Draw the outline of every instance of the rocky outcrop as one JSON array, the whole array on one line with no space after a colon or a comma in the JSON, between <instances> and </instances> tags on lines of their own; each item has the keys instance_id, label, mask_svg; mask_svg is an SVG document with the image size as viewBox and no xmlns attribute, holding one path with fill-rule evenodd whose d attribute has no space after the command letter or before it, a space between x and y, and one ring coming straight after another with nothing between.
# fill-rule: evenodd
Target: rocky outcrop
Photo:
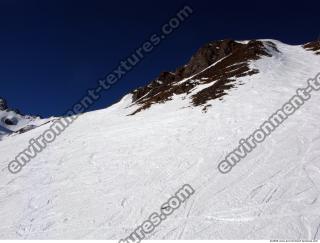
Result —
<instances>
[{"instance_id":1,"label":"rocky outcrop","mask_svg":"<svg viewBox=\"0 0 320 243\"><path fill-rule=\"evenodd\" d=\"M212 85L202 90L196 94L192 95L191 102L194 106L203 105L209 100L220 98L227 94L227 90L234 87L235 78L257 74L258 70L251 70L248 63L252 60L256 60L264 56L271 56L271 50L278 52L275 44L271 42L265 42L253 40L246 43L242 43L227 39L208 43L199 49L191 58L187 64L173 72L163 72L153 81L149 85L137 89L133 91L133 102L141 107L132 114L148 108L155 103L162 103L171 99L174 94L178 95L184 93L188 95L195 86L202 84L207 84L212 83Z\"/></svg>"},{"instance_id":2,"label":"rocky outcrop","mask_svg":"<svg viewBox=\"0 0 320 243\"><path fill-rule=\"evenodd\" d=\"M315 41L311 42L310 42L302 46L307 50L310 51L313 51L315 54L320 55L320 40Z\"/></svg>"},{"instance_id":3,"label":"rocky outcrop","mask_svg":"<svg viewBox=\"0 0 320 243\"><path fill-rule=\"evenodd\" d=\"M197 73L206 68L217 61L225 57L233 52L242 46L242 44L236 42L231 40L223 40L209 43L200 48L192 57L187 65L176 70L177 80L189 77Z\"/></svg>"}]
</instances>

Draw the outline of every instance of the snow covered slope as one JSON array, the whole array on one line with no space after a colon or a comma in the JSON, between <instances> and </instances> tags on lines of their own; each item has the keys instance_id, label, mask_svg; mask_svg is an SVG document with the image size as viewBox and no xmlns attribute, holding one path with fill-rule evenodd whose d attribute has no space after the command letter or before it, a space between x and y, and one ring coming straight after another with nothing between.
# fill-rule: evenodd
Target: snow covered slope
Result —
<instances>
[{"instance_id":1,"label":"snow covered slope","mask_svg":"<svg viewBox=\"0 0 320 243\"><path fill-rule=\"evenodd\" d=\"M46 124L30 131L0 141L1 168L0 177L0 239L120 239L128 235L155 211L159 211L160 206L185 183L192 185L196 193L147 238L152 239L320 239L320 233L320 111L319 106L320 94L314 93L309 101L251 153L228 174L224 175L217 170L218 163L237 145L240 138L247 136L294 95L297 88L305 86L307 78L313 78L320 70L320 56L314 51L301 46L290 46L274 40L263 40L263 52L259 52L259 57L248 55L247 48L233 43L232 48L210 62L202 62L201 58L187 67L187 71L179 71L179 79L167 73L148 87L141 88L126 96L118 103L106 109L83 114L72 125L41 153L26 165L18 175L8 173L8 164L17 154L28 146L29 139L37 137L50 125ZM229 69L217 74L221 69L235 66L243 71L225 76ZM215 67L228 60L228 66ZM247 59L240 60L244 52ZM235 55L236 49L242 52ZM208 92L198 93L209 88Z\"/></svg>"}]
</instances>

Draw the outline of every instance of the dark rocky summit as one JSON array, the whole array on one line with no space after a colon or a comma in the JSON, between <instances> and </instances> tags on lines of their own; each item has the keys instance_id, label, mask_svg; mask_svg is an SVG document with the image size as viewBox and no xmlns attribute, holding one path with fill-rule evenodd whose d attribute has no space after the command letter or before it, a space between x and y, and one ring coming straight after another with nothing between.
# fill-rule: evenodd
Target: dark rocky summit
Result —
<instances>
[{"instance_id":1,"label":"dark rocky summit","mask_svg":"<svg viewBox=\"0 0 320 243\"><path fill-rule=\"evenodd\" d=\"M201 84L206 84L211 83L213 84L197 93L192 95L192 104L196 106L204 104L209 100L220 98L226 94L229 89L235 86L235 78L257 74L258 70L250 69L249 64L250 60L256 60L264 56L271 56L271 50L278 52L275 44L271 42L265 42L253 40L246 43L242 43L227 39L225 40L210 42L199 49L191 58L187 64L173 72L163 72L153 81L149 85L137 89L132 92L133 96L133 101L141 107L132 114L148 108L155 103L162 103L171 99L174 94L178 95L184 93L189 95L192 89Z\"/></svg>"},{"instance_id":2,"label":"dark rocky summit","mask_svg":"<svg viewBox=\"0 0 320 243\"><path fill-rule=\"evenodd\" d=\"M306 49L306 50L315 52L315 54L320 55L320 40L318 40L316 41L310 42L302 46Z\"/></svg>"}]
</instances>

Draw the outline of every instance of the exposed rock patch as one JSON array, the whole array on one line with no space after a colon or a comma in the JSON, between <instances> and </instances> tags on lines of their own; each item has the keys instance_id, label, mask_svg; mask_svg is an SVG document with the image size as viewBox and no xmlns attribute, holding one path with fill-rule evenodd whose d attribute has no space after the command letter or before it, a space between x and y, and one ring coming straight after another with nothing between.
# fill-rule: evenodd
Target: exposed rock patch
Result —
<instances>
[{"instance_id":1,"label":"exposed rock patch","mask_svg":"<svg viewBox=\"0 0 320 243\"><path fill-rule=\"evenodd\" d=\"M133 102L141 106L132 115L145 109L149 108L152 104L165 102L171 99L173 95L185 94L188 95L197 85L213 83L212 85L191 96L191 103L196 106L203 105L209 100L220 98L227 94L228 90L236 85L234 82L237 78L256 74L259 70L252 70L249 66L250 61L259 59L264 56L272 56L270 50L279 52L275 44L271 42L264 42L253 40L245 44L230 40L223 40L209 43L202 47L193 55L188 63L182 67L178 68L175 72L162 72L159 77L148 85L137 89L133 91Z\"/></svg>"},{"instance_id":2,"label":"exposed rock patch","mask_svg":"<svg viewBox=\"0 0 320 243\"><path fill-rule=\"evenodd\" d=\"M316 41L310 42L302 46L306 49L306 50L315 52L315 54L320 55L320 40Z\"/></svg>"}]
</instances>

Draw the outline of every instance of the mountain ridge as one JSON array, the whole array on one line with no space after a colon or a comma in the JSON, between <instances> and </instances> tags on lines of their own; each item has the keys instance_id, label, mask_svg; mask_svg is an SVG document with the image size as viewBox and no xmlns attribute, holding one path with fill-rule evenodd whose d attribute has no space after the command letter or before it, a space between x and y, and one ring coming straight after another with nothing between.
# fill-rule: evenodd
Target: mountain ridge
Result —
<instances>
[{"instance_id":1,"label":"mountain ridge","mask_svg":"<svg viewBox=\"0 0 320 243\"><path fill-rule=\"evenodd\" d=\"M132 115L150 107L152 104L164 102L170 100L173 95L178 95L184 93L188 93L194 88L199 85L205 84L216 81L198 93L193 95L191 103L196 106L203 105L209 100L223 97L228 89L235 87L235 78L254 75L260 71L256 69L250 69L249 65L251 61L259 59L263 56L271 57L276 52L280 53L275 43L271 40L257 40L239 41L228 39L213 41L206 44L199 49L192 56L188 63L172 72L165 71L160 73L158 77L145 86L135 89L132 93L132 102L140 105L139 109L133 112ZM300 45L307 50L315 52L317 55L320 48L320 41L315 41ZM203 108L206 110L207 106ZM182 82L183 79L187 79Z\"/></svg>"}]
</instances>

